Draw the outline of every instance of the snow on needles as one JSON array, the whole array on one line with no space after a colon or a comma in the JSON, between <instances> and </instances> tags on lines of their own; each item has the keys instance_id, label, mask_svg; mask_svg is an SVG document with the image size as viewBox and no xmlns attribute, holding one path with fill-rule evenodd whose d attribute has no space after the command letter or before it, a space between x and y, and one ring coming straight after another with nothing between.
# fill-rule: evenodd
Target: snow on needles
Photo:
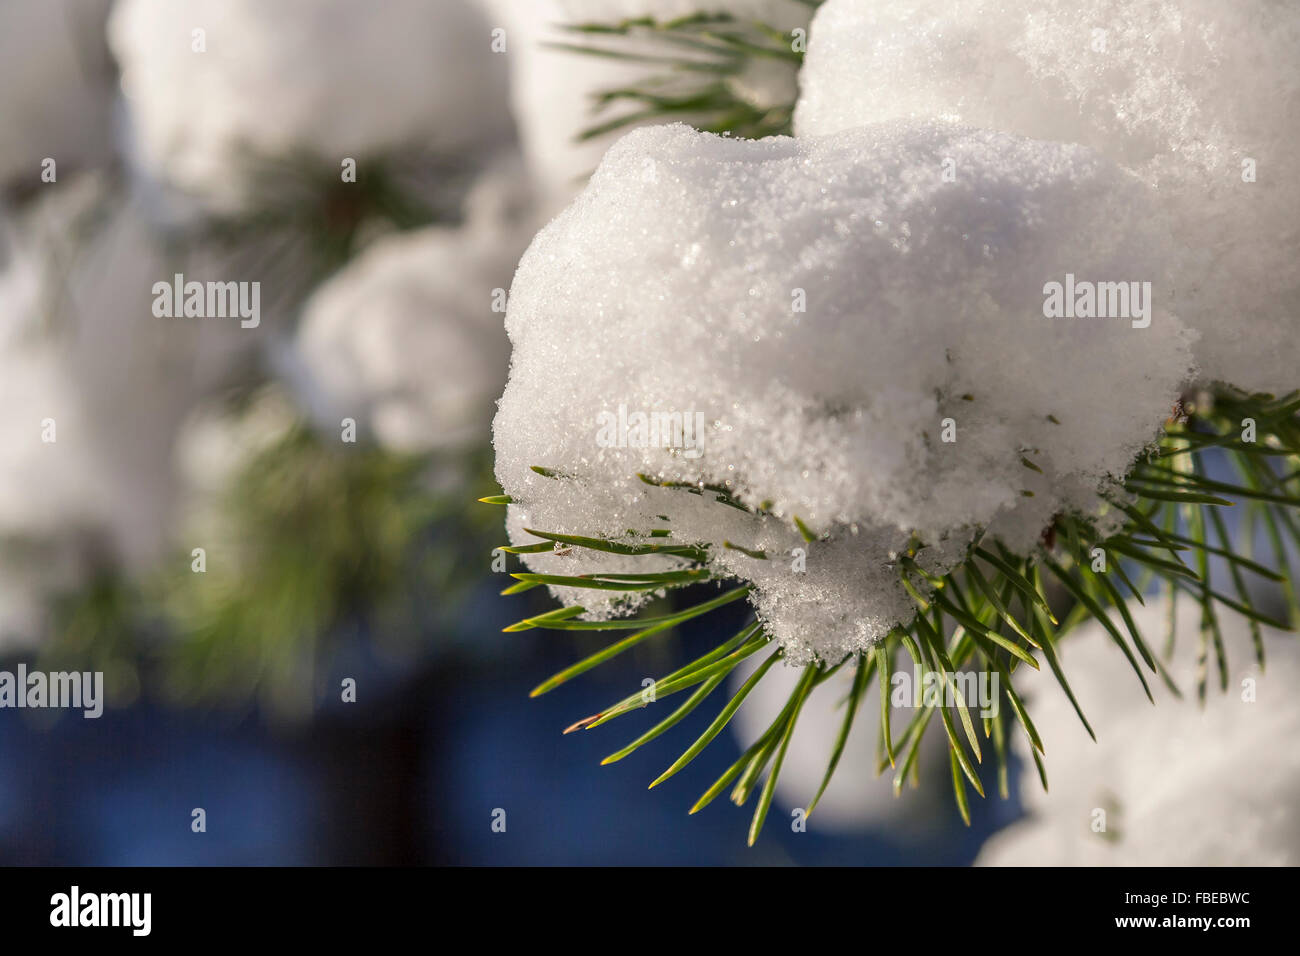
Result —
<instances>
[{"instance_id":1,"label":"snow on needles","mask_svg":"<svg viewBox=\"0 0 1300 956\"><path fill-rule=\"evenodd\" d=\"M990 528L1012 547L1029 548L1059 509L1098 510L1097 491L1155 437L1190 370L1189 339L1162 292L1168 238L1156 228L1147 190L1134 178L1087 149L928 121L879 124L823 137L734 141L677 125L633 131L610 150L582 196L533 240L512 285L506 325L514 349L511 374L495 424L498 480L516 503L507 522L514 543L534 541L524 528L593 536L668 528L674 541L708 543L713 567L753 583L757 611L793 661L833 659L874 642L912 613L889 562L916 533L928 546L927 563L943 568L960 559L975 529ZM1148 327L1131 320L1045 318L1044 284L1067 276L1153 282ZM618 570L612 561L568 552L527 556L530 567L553 573ZM651 486L650 480L723 485L748 511L676 488ZM586 592L560 595L602 617L629 608ZM808 545L796 529L795 518L825 538ZM565 477L543 477L530 466L549 468ZM764 561L723 542L768 554Z\"/></svg>"}]
</instances>

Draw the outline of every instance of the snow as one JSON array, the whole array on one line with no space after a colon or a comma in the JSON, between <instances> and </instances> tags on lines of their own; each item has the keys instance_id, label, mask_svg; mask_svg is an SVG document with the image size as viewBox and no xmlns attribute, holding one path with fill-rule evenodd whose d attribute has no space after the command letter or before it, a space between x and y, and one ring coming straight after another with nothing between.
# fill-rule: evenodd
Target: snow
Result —
<instances>
[{"instance_id":1,"label":"snow","mask_svg":"<svg viewBox=\"0 0 1300 956\"><path fill-rule=\"evenodd\" d=\"M363 161L403 150L447 156L498 143L510 136L505 57L491 52L491 29L479 5L465 0L387 0L379 11L350 0L195 0L182 4L166 0L121 0L109 23L109 39L122 68L122 82L142 169L218 212L241 211L256 203L259 178L282 165L300 172L305 158L337 171L344 156ZM205 52L195 52L193 30L204 30Z\"/></svg>"},{"instance_id":2,"label":"snow","mask_svg":"<svg viewBox=\"0 0 1300 956\"><path fill-rule=\"evenodd\" d=\"M400 452L463 450L487 444L494 403L504 384L510 350L494 300L502 306L519 256L527 242L529 210L517 187L522 178L517 164L506 164L480 182L467 199L467 223L459 227L432 227L381 238L318 289L305 305L292 356L299 396L321 428L336 435L344 416L357 420L360 436Z\"/></svg>"},{"instance_id":3,"label":"snow","mask_svg":"<svg viewBox=\"0 0 1300 956\"><path fill-rule=\"evenodd\" d=\"M172 442L185 416L204 391L223 378L221 370L237 353L229 339L252 336L233 322L224 337L207 319L160 320L152 315L152 283L172 274L174 265L163 243L149 231L137 206L96 176L76 177L41 196L17 219L3 219L4 251L0 258L0 548L6 552L4 589L17 597L0 599L0 637L30 639L40 628L42 598L108 567L138 572L159 559L168 545L167 528L176 490L172 464ZM55 441L48 443L45 419L53 419Z\"/></svg>"},{"instance_id":4,"label":"snow","mask_svg":"<svg viewBox=\"0 0 1300 956\"><path fill-rule=\"evenodd\" d=\"M314 402L320 426L336 432L343 417L355 418L364 434L397 451L418 451L464 445L485 439L493 401L500 390L508 358L507 343L492 308L492 289L508 286L511 261L485 262L454 228L432 228L381 239L315 293L306 306L297 346L310 381L323 392Z\"/></svg>"},{"instance_id":5,"label":"snow","mask_svg":"<svg viewBox=\"0 0 1300 956\"><path fill-rule=\"evenodd\" d=\"M163 377L165 343L159 340L148 347L136 334L149 319L149 283L163 272L157 254L128 207L111 211L99 206L101 192L74 188L52 195L21 222L9 224L9 256L1 281L0 358L7 367L2 377L9 399L0 403L6 461L0 497L0 533L38 535L98 524L112 528L117 551L137 557L149 550L150 531L166 493L148 464L148 450L166 442L164 421L176 411L171 407L177 393ZM51 240L75 223L85 224L89 205L104 219L76 249L60 248ZM42 419L54 418L56 441L42 442ZM41 500L33 503L32 488L42 488ZM130 421L129 432L116 427L119 421Z\"/></svg>"},{"instance_id":6,"label":"snow","mask_svg":"<svg viewBox=\"0 0 1300 956\"><path fill-rule=\"evenodd\" d=\"M515 353L495 426L498 481L516 500L509 523L513 541L532 541L523 528L588 535L670 528L674 541L711 543L714 568L754 583L758 613L795 662L838 657L878 640L911 612L890 562L916 532L929 547L921 561L942 568L960 559L975 529L989 527L1012 547L1028 549L1058 509L1097 511L1097 489L1155 437L1191 366L1188 339L1163 294L1165 236L1155 227L1145 187L1086 149L927 121L880 124L826 137L738 141L673 126L637 130L616 143L579 199L537 236L519 266L505 323ZM1046 319L1043 284L1069 273L1103 280L1152 280L1156 299L1149 328L1120 319ZM599 422L622 406L632 411L701 414L705 427L697 450L601 440ZM751 508L769 503L759 516L677 489L648 486L638 472L661 480L718 483ZM552 572L609 560L569 554L528 556L529 566ZM559 594L598 616L629 609L586 592ZM807 545L793 518L830 538ZM770 553L766 562L722 546L724 541ZM532 465L553 469L568 478L543 478ZM954 442L943 441L946 419L956 428Z\"/></svg>"},{"instance_id":7,"label":"snow","mask_svg":"<svg viewBox=\"0 0 1300 956\"><path fill-rule=\"evenodd\" d=\"M112 503L101 461L93 442L94 420L81 395L66 356L50 342L42 327L50 304L40 262L14 235L8 222L5 261L0 277L0 648L29 642L44 628L44 599L64 588L73 588L87 569L85 551L98 545L97 536L114 527ZM45 441L52 420L54 442Z\"/></svg>"},{"instance_id":8,"label":"snow","mask_svg":"<svg viewBox=\"0 0 1300 956\"><path fill-rule=\"evenodd\" d=\"M1200 611L1193 601L1182 598L1177 614L1179 642L1170 671L1185 697L1180 702L1157 680L1151 680L1156 706L1149 704L1132 672L1099 623L1089 623L1061 643L1063 663L1072 688L1099 738L1094 744L1050 672L1024 674L1017 687L1033 697L1026 703L1043 741L1050 791L1044 794L1021 733L1015 735L1015 748L1024 766L1019 790L1029 818L995 835L985 845L977 862L984 865L1295 866L1300 860L1300 824L1293 810L1300 801L1300 755L1292 744L1300 721L1300 708L1293 690L1300 677L1300 660L1293 635L1264 628L1267 671L1261 674L1253 660L1246 619L1223 608L1219 612L1232 673L1227 694L1219 693L1211 654L1211 680L1204 711L1197 704L1194 675ZM1147 635L1164 633L1168 601L1148 599L1147 607L1129 606L1138 626ZM1106 833L1093 832L1094 811L1106 810Z\"/></svg>"},{"instance_id":9,"label":"snow","mask_svg":"<svg viewBox=\"0 0 1300 956\"><path fill-rule=\"evenodd\" d=\"M1173 276L1179 316L1202 335L1196 354L1202 380L1223 380L1247 389L1285 394L1297 387L1293 338L1299 280L1294 266L1300 247L1300 195L1288 170L1300 146L1300 77L1294 52L1300 48L1300 6L1271 0L1102 0L1082 5L1069 0L827 0L812 23L795 122L797 135L817 135L896 118L944 118L1041 139L1085 144L1134 172L1160 191L1159 209L1177 238ZM1245 162L1254 161L1255 182L1244 182Z\"/></svg>"}]
</instances>

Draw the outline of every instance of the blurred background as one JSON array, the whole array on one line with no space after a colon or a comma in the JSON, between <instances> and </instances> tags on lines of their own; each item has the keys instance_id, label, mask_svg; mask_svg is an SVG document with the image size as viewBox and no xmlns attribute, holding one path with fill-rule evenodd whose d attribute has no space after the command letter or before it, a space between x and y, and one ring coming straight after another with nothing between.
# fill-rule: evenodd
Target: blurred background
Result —
<instances>
[{"instance_id":1,"label":"blurred background","mask_svg":"<svg viewBox=\"0 0 1300 956\"><path fill-rule=\"evenodd\" d=\"M502 542L501 511L474 501L493 492L489 428L510 355L501 322L514 266L535 230L573 197L621 126L676 119L759 134L788 126L796 68L783 61L757 72L728 48L677 54L706 68L655 78L654 35L610 37L618 56L584 55L560 24L623 17L618 5L462 0L2 0L0 33L0 668L103 671L108 707L97 721L73 711L0 709L0 863L87 864L970 862L984 832L1013 811L995 803L968 832L947 812L902 837L848 813L832 832L773 833L753 852L743 848L745 814L720 808L688 819L685 807L740 750L729 735L661 793L644 790L666 751L610 768L598 764L625 731L562 737L560 729L710 637L686 633L535 701L526 692L587 646L567 635L505 635L501 627L547 605L535 592L504 600L491 549ZM258 316L182 314L157 284L258 283ZM602 95L640 78L652 81L654 101ZM196 807L206 810L206 833L190 830ZM807 24L808 11L792 4L790 25ZM506 832L493 831L494 810L506 810Z\"/></svg>"},{"instance_id":2,"label":"blurred background","mask_svg":"<svg viewBox=\"0 0 1300 956\"><path fill-rule=\"evenodd\" d=\"M617 132L633 124L679 120L748 137L788 132L798 58L753 56L743 43L664 42L659 26L615 27L625 15L689 13L691 3L568 0L0 0L0 669L103 671L108 705L97 721L73 711L0 709L0 864L969 864L989 836L1022 815L1013 773L1010 800L974 801L969 829L955 813L943 743L932 734L919 789L897 800L875 771L874 729L866 717L809 828L778 826L816 790L838 721L836 687L803 720L763 840L746 849L747 812L718 803L690 818L685 811L761 726L745 715L688 769L651 794L645 787L710 721L701 708L667 739L609 768L598 761L652 724L649 714L569 737L560 730L733 632L742 620L714 614L535 700L527 691L594 645L568 633L501 633L506 624L550 607L540 589L504 599L502 511L474 500L494 493L489 426L510 358L502 321L514 265L537 229L574 197ZM190 282L257 284L256 313L177 312L170 288ZM814 4L773 2L754 43L806 27ZM761 717L785 700L777 680L748 707ZM190 829L195 807L206 810L206 832Z\"/></svg>"}]
</instances>

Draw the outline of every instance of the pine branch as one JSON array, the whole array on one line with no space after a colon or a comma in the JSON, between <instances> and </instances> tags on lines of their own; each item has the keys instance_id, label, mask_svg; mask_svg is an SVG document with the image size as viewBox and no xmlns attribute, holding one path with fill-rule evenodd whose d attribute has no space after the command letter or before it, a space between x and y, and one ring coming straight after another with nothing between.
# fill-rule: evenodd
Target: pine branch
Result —
<instances>
[{"instance_id":1,"label":"pine branch","mask_svg":"<svg viewBox=\"0 0 1300 956\"><path fill-rule=\"evenodd\" d=\"M791 134L794 105L794 79L804 57L788 35L762 22L739 19L727 13L700 13L673 19L633 18L612 24L586 23L563 27L575 40L546 44L552 50L645 65L650 72L634 86L602 89L591 97L592 122L578 134L579 141L599 138L638 123L684 121L700 130L749 138ZM782 102L757 102L746 96L741 77L759 64L775 79L787 79L790 96ZM612 107L626 103L630 108L613 116L606 115ZM803 0L813 10L821 0Z\"/></svg>"},{"instance_id":2,"label":"pine branch","mask_svg":"<svg viewBox=\"0 0 1300 956\"><path fill-rule=\"evenodd\" d=\"M808 693L844 665L855 669L847 710L824 777L808 808L811 813L832 778L873 671L879 676L882 708L879 770L896 768L895 788L916 772L918 748L937 711L949 745L956 808L969 825L968 785L983 797L982 750L973 717L952 676L966 671L993 678L1030 745L1046 788L1043 743L1011 679L1019 665L1038 669L1043 658L1089 734L1096 736L1068 681L1058 642L1085 621L1097 620L1128 661L1143 692L1154 701L1147 674L1157 677L1178 694L1163 663L1136 626L1120 584L1140 601L1153 585L1196 601L1202 610L1200 699L1207 695L1209 655L1214 656L1220 690L1227 690L1229 667L1216 615L1220 606L1249 618L1256 660L1265 661L1260 625L1292 631L1300 620L1286 544L1300 545L1300 392L1278 399L1226 389L1183 403L1186 415L1168 422L1156 449L1137 460L1109 504L1127 519L1117 532L1103 536L1093 515L1057 514L1033 554L1013 554L1002 542L984 535L971 541L965 561L944 574L924 568L925 545L918 538L895 562L897 577L916 605L915 616L872 648L833 662L809 663L773 725L691 808L696 813L734 780L733 802L744 804L769 766L750 830L751 844L762 828L784 752ZM774 650L721 709L707 731L651 783L652 787L679 771L714 739L781 654L757 619L711 652L656 682L653 697L636 693L569 727L588 730L678 691L699 688L678 711L605 760L617 760L658 738L707 697L744 659L771 645ZM511 546L513 553L536 553L562 547L625 555L670 554L687 562L685 569L644 574L513 575L522 582L634 592L697 594L702 581L734 581L709 560L715 547L745 550L733 544L678 540L656 528L653 544L535 531L538 543ZM748 594L742 585L659 618L579 621L580 605L525 619L508 629L637 630L636 634L608 646L539 685L534 694L543 693L642 641ZM897 740L888 690L899 648L909 655L918 674L933 675L950 693L922 703ZM1007 796L1006 733L1000 710L983 721L984 735L993 739L998 793ZM1248 575L1285 589L1287 613L1283 621L1262 608L1247 586ZM662 484L644 480L758 514L721 487L693 483ZM1208 478L1207 462L1225 458L1238 475L1236 482ZM1244 506L1246 516L1234 538L1220 512ZM1227 588L1212 575L1211 556L1226 563ZM1252 528L1263 523L1270 552L1260 550ZM1257 433L1245 438L1244 421L1253 419ZM508 505L509 496L491 496L483 501ZM1048 590L1048 579L1059 584L1060 595ZM540 466L538 472L567 480Z\"/></svg>"}]
</instances>

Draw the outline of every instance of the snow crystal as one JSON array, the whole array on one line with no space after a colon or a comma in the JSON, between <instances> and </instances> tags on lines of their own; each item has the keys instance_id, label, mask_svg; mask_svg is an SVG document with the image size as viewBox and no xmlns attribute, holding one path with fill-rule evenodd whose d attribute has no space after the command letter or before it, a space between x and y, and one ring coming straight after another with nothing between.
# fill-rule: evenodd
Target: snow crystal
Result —
<instances>
[{"instance_id":1,"label":"snow crystal","mask_svg":"<svg viewBox=\"0 0 1300 956\"><path fill-rule=\"evenodd\" d=\"M1159 209L1180 241L1172 266L1179 316L1203 336L1195 354L1204 380L1225 380L1246 389L1286 393L1298 387L1293 339L1300 282L1294 265L1300 251L1300 192L1289 170L1300 147L1299 5L1271 0L1099 0L1086 4L1060 0L827 0L813 20L795 121L797 135L822 134L894 118L943 118L1032 137L1087 145L1135 172L1161 191Z\"/></svg>"},{"instance_id":2,"label":"snow crystal","mask_svg":"<svg viewBox=\"0 0 1300 956\"><path fill-rule=\"evenodd\" d=\"M1293 691L1300 676L1294 636L1264 627L1268 673L1256 673L1246 619L1221 607L1218 612L1233 675L1226 695L1211 685L1203 710L1195 693L1195 652L1184 644L1176 653L1169 670L1185 696L1179 701L1148 673L1157 704L1150 706L1127 662L1098 622L1088 623L1062 643L1063 664L1073 689L1098 738L1094 744L1050 672L1018 675L1018 687L1030 696L1029 708L1044 745L1050 791L1045 794L1033 770L1021 776L1021 799L1031 817L992 837L977 862L987 865L1141 865L1174 866L1295 865L1300 862L1300 829L1294 809L1300 801L1300 754L1292 744L1300 721L1300 706ZM1164 633L1169 601L1148 599L1148 605L1129 607L1138 628L1147 635ZM1198 632L1200 612L1194 601L1180 600L1176 632L1185 640ZM1015 734L1015 747L1026 766L1031 760L1022 734ZM1098 808L1106 812L1106 832L1092 830Z\"/></svg>"},{"instance_id":3,"label":"snow crystal","mask_svg":"<svg viewBox=\"0 0 1300 956\"><path fill-rule=\"evenodd\" d=\"M122 67L122 81L144 169L221 212L238 211L253 201L253 181L270 166L296 163L304 154L337 171L343 157L363 159L405 149L426 149L445 155L499 141L509 136L505 57L491 53L491 30L478 4L464 0L387 0L381 13L354 0L194 0L180 5L169 0L121 0L110 21L109 38ZM195 52L195 30L202 30L203 52Z\"/></svg>"},{"instance_id":4,"label":"snow crystal","mask_svg":"<svg viewBox=\"0 0 1300 956\"><path fill-rule=\"evenodd\" d=\"M532 540L523 529L589 535L670 529L673 541L710 543L714 568L754 583L757 611L796 662L864 647L911 614L890 560L916 533L930 547L923 559L940 568L960 559L974 529L990 527L1013 547L1028 548L1060 508L1096 510L1098 485L1122 473L1166 418L1191 362L1185 334L1163 293L1161 254L1169 240L1151 226L1148 190L1086 149L928 122L883 124L826 137L738 141L673 126L635 130L611 149L584 194L535 238L515 277L506 324L515 352L495 426L498 480L512 497L511 540ZM1100 281L1152 281L1155 301L1148 328L1123 319L1045 318L1044 285L1068 274ZM679 488L651 486L639 474L656 481L724 486L749 512ZM574 553L529 556L529 565L550 572L591 559ZM586 593L578 600L595 616L626 609ZM828 539L806 544L794 518ZM769 554L763 561L723 543ZM551 469L565 477L539 476L529 466Z\"/></svg>"}]
</instances>

